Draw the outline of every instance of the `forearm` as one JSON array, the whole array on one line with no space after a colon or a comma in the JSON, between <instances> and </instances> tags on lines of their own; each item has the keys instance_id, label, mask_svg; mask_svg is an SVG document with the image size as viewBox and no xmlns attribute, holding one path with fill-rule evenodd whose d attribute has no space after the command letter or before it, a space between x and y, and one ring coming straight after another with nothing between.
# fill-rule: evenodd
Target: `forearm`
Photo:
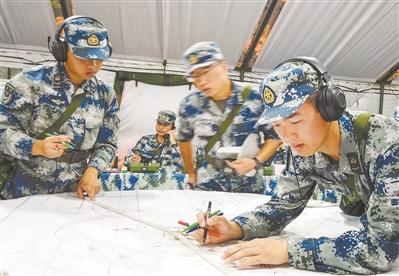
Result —
<instances>
[{"instance_id":1,"label":"forearm","mask_svg":"<svg viewBox=\"0 0 399 276\"><path fill-rule=\"evenodd\" d=\"M312 194L315 186L313 182L307 179L301 178L301 189L299 190L298 178L292 176L280 176L278 180L278 190L277 195L272 197L270 201L257 207L252 212L247 212L233 219L237 223L243 228L245 234L244 239L246 240L254 238L266 237L280 233L291 221L301 214Z\"/></svg>"},{"instance_id":2,"label":"forearm","mask_svg":"<svg viewBox=\"0 0 399 276\"><path fill-rule=\"evenodd\" d=\"M188 142L180 142L179 145L180 151L184 166L188 173L195 173L195 166L193 158L192 148L192 144L191 141L186 141Z\"/></svg>"},{"instance_id":3,"label":"forearm","mask_svg":"<svg viewBox=\"0 0 399 276\"><path fill-rule=\"evenodd\" d=\"M334 239L324 237L315 239L288 239L289 262L296 267L302 269L344 274L350 273L363 274L374 274L389 271L395 260L398 249L398 241L390 241L374 237L363 231L349 231ZM379 246L382 242L383 247Z\"/></svg>"},{"instance_id":4,"label":"forearm","mask_svg":"<svg viewBox=\"0 0 399 276\"><path fill-rule=\"evenodd\" d=\"M282 142L278 140L268 139L267 139L262 146L256 155L256 158L262 163L268 160L275 155L276 152L278 148L281 144Z\"/></svg>"},{"instance_id":5,"label":"forearm","mask_svg":"<svg viewBox=\"0 0 399 276\"><path fill-rule=\"evenodd\" d=\"M32 156L32 152L33 146L36 140L21 131L15 130L8 126L5 130L0 133L0 144L1 144L0 148L3 153L14 157L18 159L23 159L28 160Z\"/></svg>"},{"instance_id":6,"label":"forearm","mask_svg":"<svg viewBox=\"0 0 399 276\"><path fill-rule=\"evenodd\" d=\"M93 152L90 157L89 161L88 166L97 169L97 171L101 173L106 168L111 166L111 163L116 155L116 146L107 144L102 144L104 145L97 145L98 147L93 150Z\"/></svg>"}]
</instances>

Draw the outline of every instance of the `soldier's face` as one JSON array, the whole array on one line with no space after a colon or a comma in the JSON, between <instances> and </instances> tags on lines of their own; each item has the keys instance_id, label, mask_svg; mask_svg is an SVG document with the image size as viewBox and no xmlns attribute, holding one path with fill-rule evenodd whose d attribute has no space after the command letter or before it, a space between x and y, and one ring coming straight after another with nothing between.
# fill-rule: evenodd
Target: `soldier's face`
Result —
<instances>
[{"instance_id":1,"label":"soldier's face","mask_svg":"<svg viewBox=\"0 0 399 276\"><path fill-rule=\"evenodd\" d=\"M193 82L196 87L204 94L208 97L212 97L218 94L229 80L228 79L228 70L227 65L223 62L216 62L208 66L196 69L192 73Z\"/></svg>"},{"instance_id":2,"label":"soldier's face","mask_svg":"<svg viewBox=\"0 0 399 276\"><path fill-rule=\"evenodd\" d=\"M171 130L172 130L173 125L169 123L165 123L159 122L157 121L156 127L156 131L159 136L163 136L169 132Z\"/></svg>"},{"instance_id":3,"label":"soldier's face","mask_svg":"<svg viewBox=\"0 0 399 276\"><path fill-rule=\"evenodd\" d=\"M67 60L65 66L68 76L72 83L77 84L81 84L82 82L95 76L101 68L103 62L100 60L92 60L82 59L75 56L73 54L69 49L67 55Z\"/></svg>"},{"instance_id":4,"label":"soldier's face","mask_svg":"<svg viewBox=\"0 0 399 276\"><path fill-rule=\"evenodd\" d=\"M329 122L324 121L321 117L319 112L315 108L313 104L308 101L306 101L298 111L288 118L277 121L273 123L274 129L285 144L288 144L295 153L302 156L308 156L313 155L316 151L321 151L326 142L327 135L331 126Z\"/></svg>"}]
</instances>

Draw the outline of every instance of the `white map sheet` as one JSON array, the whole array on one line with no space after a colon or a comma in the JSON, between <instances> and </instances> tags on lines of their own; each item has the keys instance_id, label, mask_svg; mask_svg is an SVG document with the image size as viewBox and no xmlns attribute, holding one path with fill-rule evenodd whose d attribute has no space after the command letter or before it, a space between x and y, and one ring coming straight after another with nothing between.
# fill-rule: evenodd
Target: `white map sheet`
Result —
<instances>
[{"instance_id":1,"label":"white map sheet","mask_svg":"<svg viewBox=\"0 0 399 276\"><path fill-rule=\"evenodd\" d=\"M178 275L262 275L266 274L293 275L313 272L296 270L290 267L258 268L242 270L224 263L220 256L229 244L214 246L204 246L189 238L184 237L178 232L184 228L177 224L178 220L193 222L198 211L206 209L208 201L212 201L213 210L220 208L229 219L266 201L270 198L262 195L213 192L204 192L183 190L161 191L138 190L119 192L106 192L97 197L95 202L77 199L73 194L67 194L32 196L13 200L0 201L1 230L0 241L0 275ZM329 236L333 237L344 231L357 228L358 220L343 216L336 206L314 200L303 214L286 228L282 235L310 237ZM398 264L390 273L398 272Z\"/></svg>"}]
</instances>

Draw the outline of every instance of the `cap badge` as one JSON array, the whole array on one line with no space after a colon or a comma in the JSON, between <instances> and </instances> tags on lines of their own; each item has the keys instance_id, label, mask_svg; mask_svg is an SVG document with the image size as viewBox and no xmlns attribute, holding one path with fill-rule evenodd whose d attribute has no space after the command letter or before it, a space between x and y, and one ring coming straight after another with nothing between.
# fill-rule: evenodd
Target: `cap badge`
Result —
<instances>
[{"instance_id":1,"label":"cap badge","mask_svg":"<svg viewBox=\"0 0 399 276\"><path fill-rule=\"evenodd\" d=\"M90 46L98 46L99 44L99 39L97 35L95 34L91 34L87 39L87 44Z\"/></svg>"},{"instance_id":2,"label":"cap badge","mask_svg":"<svg viewBox=\"0 0 399 276\"><path fill-rule=\"evenodd\" d=\"M168 116L166 114L162 114L159 116L159 120L164 121L168 121Z\"/></svg>"},{"instance_id":3,"label":"cap badge","mask_svg":"<svg viewBox=\"0 0 399 276\"><path fill-rule=\"evenodd\" d=\"M266 85L263 91L263 98L264 100L267 105L272 105L276 100L276 96L273 90L272 90L267 86Z\"/></svg>"},{"instance_id":4,"label":"cap badge","mask_svg":"<svg viewBox=\"0 0 399 276\"><path fill-rule=\"evenodd\" d=\"M189 63L192 65L198 63L199 59L197 55L190 55L189 58Z\"/></svg>"}]
</instances>

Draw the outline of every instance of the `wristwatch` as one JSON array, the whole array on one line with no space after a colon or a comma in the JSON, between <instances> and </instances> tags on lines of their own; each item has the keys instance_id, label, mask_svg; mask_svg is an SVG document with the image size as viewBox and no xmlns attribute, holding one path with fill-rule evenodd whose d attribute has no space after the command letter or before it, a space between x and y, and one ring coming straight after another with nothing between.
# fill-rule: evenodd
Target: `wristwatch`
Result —
<instances>
[{"instance_id":1,"label":"wristwatch","mask_svg":"<svg viewBox=\"0 0 399 276\"><path fill-rule=\"evenodd\" d=\"M255 169L257 170L262 168L263 167L263 163L258 160L256 156L251 159L254 160L256 164Z\"/></svg>"}]
</instances>

